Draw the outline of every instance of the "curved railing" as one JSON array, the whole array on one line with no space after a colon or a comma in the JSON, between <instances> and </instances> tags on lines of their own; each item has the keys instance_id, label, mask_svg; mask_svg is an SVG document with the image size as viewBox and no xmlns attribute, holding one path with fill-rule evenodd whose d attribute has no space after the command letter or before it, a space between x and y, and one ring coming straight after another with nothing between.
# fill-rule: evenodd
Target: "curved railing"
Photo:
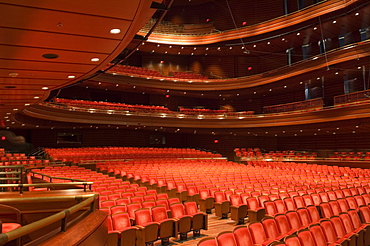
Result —
<instances>
[{"instance_id":1,"label":"curved railing","mask_svg":"<svg viewBox=\"0 0 370 246\"><path fill-rule=\"evenodd\" d=\"M85 196L87 199L79 203L74 206L55 214L27 225L25 225L17 229L4 233L0 233L0 245L4 245L9 242L48 226L59 221L61 222L60 230L64 232L67 231L67 218L71 215L82 209L90 204L90 209L84 212L89 213L94 211L96 198L98 196L94 194L90 194ZM54 199L60 200L62 197L57 197ZM54 198L48 197L49 200L52 200ZM27 199L24 200L27 201ZM18 198L21 199L23 198Z\"/></svg>"}]
</instances>

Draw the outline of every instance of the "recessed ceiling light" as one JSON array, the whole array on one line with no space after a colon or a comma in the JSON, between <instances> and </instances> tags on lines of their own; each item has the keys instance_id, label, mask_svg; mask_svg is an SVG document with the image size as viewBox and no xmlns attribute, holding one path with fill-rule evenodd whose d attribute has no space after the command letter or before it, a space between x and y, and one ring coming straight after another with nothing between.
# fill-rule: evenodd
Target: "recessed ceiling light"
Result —
<instances>
[{"instance_id":1,"label":"recessed ceiling light","mask_svg":"<svg viewBox=\"0 0 370 246\"><path fill-rule=\"evenodd\" d=\"M333 23L334 25L336 22L336 20L334 20Z\"/></svg>"},{"instance_id":2,"label":"recessed ceiling light","mask_svg":"<svg viewBox=\"0 0 370 246\"><path fill-rule=\"evenodd\" d=\"M298 36L301 34L298 32L297 35Z\"/></svg>"},{"instance_id":3,"label":"recessed ceiling light","mask_svg":"<svg viewBox=\"0 0 370 246\"><path fill-rule=\"evenodd\" d=\"M68 78L71 79L75 78L75 76L73 75L69 75Z\"/></svg>"},{"instance_id":4,"label":"recessed ceiling light","mask_svg":"<svg viewBox=\"0 0 370 246\"><path fill-rule=\"evenodd\" d=\"M24 106L29 106L30 104L29 103L25 103Z\"/></svg>"},{"instance_id":5,"label":"recessed ceiling light","mask_svg":"<svg viewBox=\"0 0 370 246\"><path fill-rule=\"evenodd\" d=\"M55 59L59 57L59 55L50 53L46 53L48 54L43 54L42 57L46 59Z\"/></svg>"},{"instance_id":6,"label":"recessed ceiling light","mask_svg":"<svg viewBox=\"0 0 370 246\"><path fill-rule=\"evenodd\" d=\"M40 89L44 90L48 90L49 88L45 86Z\"/></svg>"},{"instance_id":7,"label":"recessed ceiling light","mask_svg":"<svg viewBox=\"0 0 370 246\"><path fill-rule=\"evenodd\" d=\"M39 99L39 96L35 96L34 99Z\"/></svg>"},{"instance_id":8,"label":"recessed ceiling light","mask_svg":"<svg viewBox=\"0 0 370 246\"><path fill-rule=\"evenodd\" d=\"M101 59L97 58L92 58L91 61L93 62L97 62Z\"/></svg>"},{"instance_id":9,"label":"recessed ceiling light","mask_svg":"<svg viewBox=\"0 0 370 246\"><path fill-rule=\"evenodd\" d=\"M120 29L116 28L112 29L110 31L111 34L118 34L122 31Z\"/></svg>"},{"instance_id":10,"label":"recessed ceiling light","mask_svg":"<svg viewBox=\"0 0 370 246\"><path fill-rule=\"evenodd\" d=\"M18 75L18 73L14 72L10 73L9 72L9 76L13 77L17 77Z\"/></svg>"},{"instance_id":11,"label":"recessed ceiling light","mask_svg":"<svg viewBox=\"0 0 370 246\"><path fill-rule=\"evenodd\" d=\"M356 14L355 12L355 16L358 16L359 15L358 11Z\"/></svg>"},{"instance_id":12,"label":"recessed ceiling light","mask_svg":"<svg viewBox=\"0 0 370 246\"><path fill-rule=\"evenodd\" d=\"M317 30L317 27L312 28L315 30Z\"/></svg>"}]
</instances>

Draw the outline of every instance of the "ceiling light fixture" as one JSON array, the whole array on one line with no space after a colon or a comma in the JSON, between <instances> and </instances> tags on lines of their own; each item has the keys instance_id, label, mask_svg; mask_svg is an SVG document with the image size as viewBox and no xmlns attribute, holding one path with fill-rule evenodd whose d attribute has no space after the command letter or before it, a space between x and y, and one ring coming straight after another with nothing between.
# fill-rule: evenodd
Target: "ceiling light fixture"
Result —
<instances>
[{"instance_id":1,"label":"ceiling light fixture","mask_svg":"<svg viewBox=\"0 0 370 246\"><path fill-rule=\"evenodd\" d=\"M112 29L110 31L111 34L118 34L122 31L120 29L116 28Z\"/></svg>"}]
</instances>

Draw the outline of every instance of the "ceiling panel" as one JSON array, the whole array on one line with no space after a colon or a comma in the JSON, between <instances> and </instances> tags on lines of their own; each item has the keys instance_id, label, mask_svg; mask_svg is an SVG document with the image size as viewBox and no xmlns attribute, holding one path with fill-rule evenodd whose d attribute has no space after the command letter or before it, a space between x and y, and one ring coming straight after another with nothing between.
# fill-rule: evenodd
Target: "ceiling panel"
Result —
<instances>
[{"instance_id":1,"label":"ceiling panel","mask_svg":"<svg viewBox=\"0 0 370 246\"><path fill-rule=\"evenodd\" d=\"M131 23L130 20L111 18L92 15L82 15L77 13L63 12L55 10L38 9L4 4L0 4L0 13L3 18L0 18L0 26L5 26L9 28L37 30L45 32L49 32L79 35L96 37L121 39L127 31ZM122 32L117 35L110 34L110 30L114 28L119 28ZM23 18L13 18L15 13Z\"/></svg>"},{"instance_id":2,"label":"ceiling panel","mask_svg":"<svg viewBox=\"0 0 370 246\"><path fill-rule=\"evenodd\" d=\"M45 0L41 1L19 0L2 0L1 3L6 3L10 5L22 6L26 6L50 10L56 10L77 13L81 13L90 15L105 16L115 18L122 18L132 20L136 13L138 7L141 1L137 0L108 0L110 1L98 0L81 1L71 0Z\"/></svg>"}]
</instances>

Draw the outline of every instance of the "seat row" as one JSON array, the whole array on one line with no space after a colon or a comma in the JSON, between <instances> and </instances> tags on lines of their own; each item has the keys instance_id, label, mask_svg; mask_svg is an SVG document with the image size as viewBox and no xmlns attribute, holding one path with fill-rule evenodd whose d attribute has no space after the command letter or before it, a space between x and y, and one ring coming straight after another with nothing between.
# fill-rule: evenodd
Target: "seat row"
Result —
<instances>
[{"instance_id":1,"label":"seat row","mask_svg":"<svg viewBox=\"0 0 370 246\"><path fill-rule=\"evenodd\" d=\"M271 218L266 218L260 222L252 222L245 226L238 226L232 231L228 231L219 233L216 238L206 238L199 241L198 246L210 246L215 245L224 246L244 246L267 245L307 246L345 245L348 246L360 246L369 245L370 241L370 225L363 221L357 211L352 209L344 213L328 218L302 223L305 219L299 216L298 212L290 211L285 214L278 214ZM368 214L370 214L368 206ZM304 211L302 208L300 211Z\"/></svg>"},{"instance_id":2,"label":"seat row","mask_svg":"<svg viewBox=\"0 0 370 246\"><path fill-rule=\"evenodd\" d=\"M108 223L109 237L115 239L121 238L121 246L145 245L156 241L160 238L162 241L162 245L168 245L170 236L177 238L179 234L181 240L187 239L188 232L193 231L194 236L200 236L200 230L208 230L208 224L207 215L198 211L197 205L193 202L188 202L184 204L175 203L170 206L172 216L170 218L164 206L155 206L151 208L139 208L134 211L134 221L129 213L121 212L108 215Z\"/></svg>"}]
</instances>

